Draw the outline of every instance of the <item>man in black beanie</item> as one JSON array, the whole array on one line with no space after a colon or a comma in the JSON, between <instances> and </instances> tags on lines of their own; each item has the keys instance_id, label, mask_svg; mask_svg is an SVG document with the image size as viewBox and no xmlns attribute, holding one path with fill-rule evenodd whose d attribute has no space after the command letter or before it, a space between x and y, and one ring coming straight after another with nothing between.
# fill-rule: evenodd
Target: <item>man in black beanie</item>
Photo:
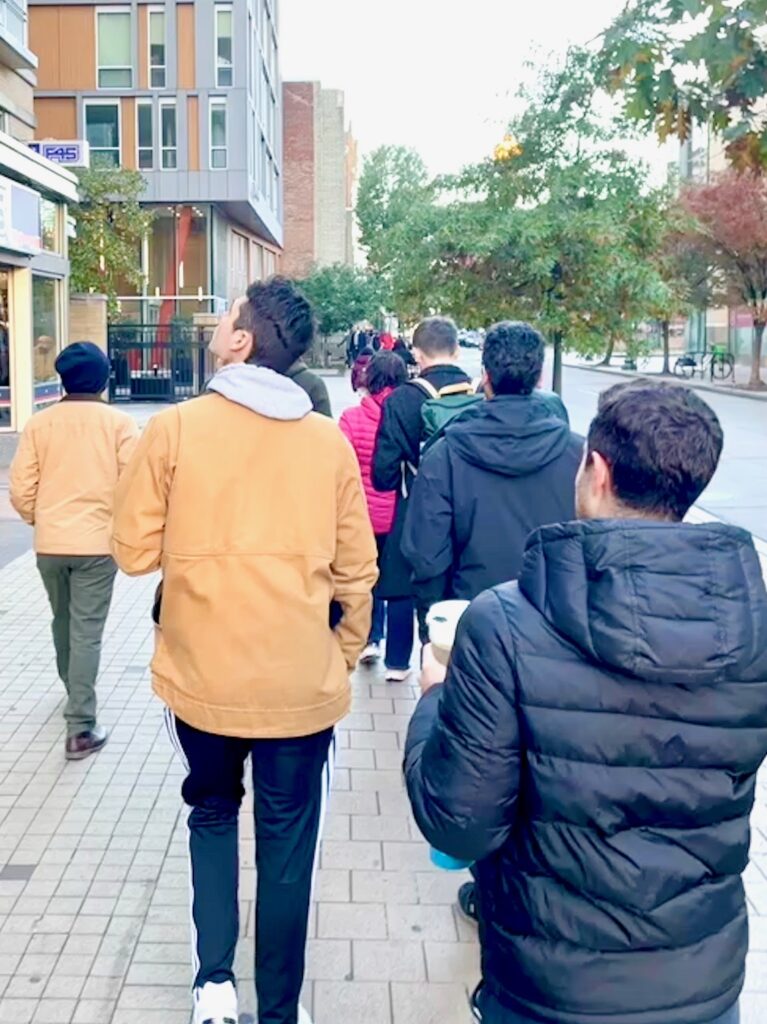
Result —
<instances>
[{"instance_id":1,"label":"man in black beanie","mask_svg":"<svg viewBox=\"0 0 767 1024\"><path fill-rule=\"evenodd\" d=\"M138 439L138 428L133 418L108 406L101 398L109 377L110 365L107 356L94 343L80 342L66 347L55 362L66 394L62 401L35 415L25 427L10 473L10 498L15 509L34 529L38 567L53 611L53 636L59 673L68 696L64 714L67 727L65 758L80 760L103 748L108 734L97 725L95 685L98 674L102 637L112 597L116 568L110 552L114 494L117 483Z\"/></svg>"}]
</instances>

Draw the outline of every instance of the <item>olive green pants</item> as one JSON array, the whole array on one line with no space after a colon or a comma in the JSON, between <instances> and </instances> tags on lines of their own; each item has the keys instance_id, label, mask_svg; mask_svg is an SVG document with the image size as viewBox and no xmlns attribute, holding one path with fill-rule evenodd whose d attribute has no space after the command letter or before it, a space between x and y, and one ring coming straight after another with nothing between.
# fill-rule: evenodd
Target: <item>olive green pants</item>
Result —
<instances>
[{"instance_id":1,"label":"olive green pants","mask_svg":"<svg viewBox=\"0 0 767 1024\"><path fill-rule=\"evenodd\" d=\"M69 696L64 713L68 737L93 729L96 724L96 684L99 668L102 638L111 602L116 572L115 562L110 556L72 556L38 555L37 563L53 612L52 630L59 675Z\"/></svg>"}]
</instances>

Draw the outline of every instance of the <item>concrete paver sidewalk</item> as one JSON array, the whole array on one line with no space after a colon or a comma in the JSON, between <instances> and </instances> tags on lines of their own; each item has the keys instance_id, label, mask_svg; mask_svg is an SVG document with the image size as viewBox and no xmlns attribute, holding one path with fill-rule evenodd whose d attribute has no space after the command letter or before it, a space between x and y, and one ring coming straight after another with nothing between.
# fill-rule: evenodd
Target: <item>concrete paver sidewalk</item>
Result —
<instances>
[{"instance_id":1,"label":"concrete paver sidewalk","mask_svg":"<svg viewBox=\"0 0 767 1024\"><path fill-rule=\"evenodd\" d=\"M12 1024L189 1024L190 966L185 814L179 793L183 773L163 732L161 708L151 693L147 669L153 637L148 614L154 581L119 580L107 630L99 693L103 720L113 731L104 752L82 764L63 762L62 689L55 673L47 604L30 554L0 570L0 956L0 1021ZM476 932L455 915L452 905L461 878L434 870L410 816L400 772L404 733L415 702L414 686L386 685L376 673L358 673L354 680L354 710L339 730L339 755L311 917L305 1004L321 1024L468 1024L467 995L479 977ZM761 779L754 821L753 860L747 874L753 928L743 1024L767 1021L767 779ZM252 822L245 802L241 820L242 939L237 959L242 1001L241 1024L252 1020L254 849Z\"/></svg>"}]
</instances>

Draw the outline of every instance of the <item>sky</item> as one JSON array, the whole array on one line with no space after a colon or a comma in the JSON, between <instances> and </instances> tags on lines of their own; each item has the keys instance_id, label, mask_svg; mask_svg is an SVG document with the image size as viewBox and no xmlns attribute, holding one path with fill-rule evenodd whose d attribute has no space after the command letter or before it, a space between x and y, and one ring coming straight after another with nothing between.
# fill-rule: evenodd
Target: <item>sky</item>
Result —
<instances>
[{"instance_id":1,"label":"sky","mask_svg":"<svg viewBox=\"0 0 767 1024\"><path fill-rule=\"evenodd\" d=\"M545 62L551 53L562 54L570 43L585 43L599 34L622 8L625 0L329 0L280 0L281 73L284 80L318 80L326 87L344 90L347 114L363 154L382 144L403 144L419 150L432 173L448 173L488 155L504 133L517 87L525 76L525 61Z\"/></svg>"}]
</instances>

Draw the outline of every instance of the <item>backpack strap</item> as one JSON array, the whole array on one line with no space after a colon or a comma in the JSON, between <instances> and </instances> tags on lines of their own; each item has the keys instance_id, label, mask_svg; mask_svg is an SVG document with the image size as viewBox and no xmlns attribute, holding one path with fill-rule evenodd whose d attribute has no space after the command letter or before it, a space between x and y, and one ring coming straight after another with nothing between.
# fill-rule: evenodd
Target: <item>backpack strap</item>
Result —
<instances>
[{"instance_id":1,"label":"backpack strap","mask_svg":"<svg viewBox=\"0 0 767 1024\"><path fill-rule=\"evenodd\" d=\"M430 399L438 399L441 394L430 381L423 377L418 377L409 382L409 383L417 387L421 390L425 392Z\"/></svg>"},{"instance_id":2,"label":"backpack strap","mask_svg":"<svg viewBox=\"0 0 767 1024\"><path fill-rule=\"evenodd\" d=\"M475 387L472 381L466 381L442 387L437 394L439 398L457 395L471 395L475 393Z\"/></svg>"}]
</instances>

